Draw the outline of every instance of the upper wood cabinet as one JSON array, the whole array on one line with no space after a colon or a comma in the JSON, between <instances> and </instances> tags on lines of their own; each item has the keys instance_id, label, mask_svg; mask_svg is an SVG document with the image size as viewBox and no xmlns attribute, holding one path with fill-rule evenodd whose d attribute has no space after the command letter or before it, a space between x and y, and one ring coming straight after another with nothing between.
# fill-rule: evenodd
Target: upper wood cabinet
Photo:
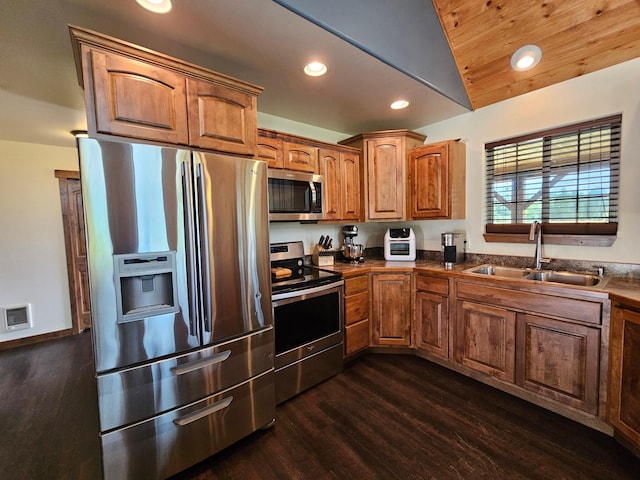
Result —
<instances>
[{"instance_id":1,"label":"upper wood cabinet","mask_svg":"<svg viewBox=\"0 0 640 480\"><path fill-rule=\"evenodd\" d=\"M466 149L465 145L457 141L448 141L420 146L412 150L409 155L410 215L412 219L461 219L465 217L465 193Z\"/></svg>"},{"instance_id":2,"label":"upper wood cabinet","mask_svg":"<svg viewBox=\"0 0 640 480\"><path fill-rule=\"evenodd\" d=\"M319 152L320 172L324 179L324 218L328 220L359 220L360 216L360 167L359 154L352 152L346 152L333 149L321 148Z\"/></svg>"},{"instance_id":3,"label":"upper wood cabinet","mask_svg":"<svg viewBox=\"0 0 640 480\"><path fill-rule=\"evenodd\" d=\"M111 37L75 27L70 27L80 84L84 88L89 130L92 135L113 135L195 147L244 155L256 155L257 98L262 88Z\"/></svg>"},{"instance_id":4,"label":"upper wood cabinet","mask_svg":"<svg viewBox=\"0 0 640 480\"><path fill-rule=\"evenodd\" d=\"M351 146L362 149L363 155L363 186L364 190L363 204L366 220L375 221L386 221L405 220L409 219L407 206L408 192L408 152L424 142L425 136L408 130L391 130L387 131L364 133L338 143Z\"/></svg>"},{"instance_id":5,"label":"upper wood cabinet","mask_svg":"<svg viewBox=\"0 0 640 480\"><path fill-rule=\"evenodd\" d=\"M284 168L284 162L283 141L275 132L271 133L269 131L258 129L257 146L257 156L258 158L267 162L269 168L273 168L280 169Z\"/></svg>"},{"instance_id":6,"label":"upper wood cabinet","mask_svg":"<svg viewBox=\"0 0 640 480\"><path fill-rule=\"evenodd\" d=\"M286 169L318 174L319 173L318 150L319 150L317 146L310 145L288 141L284 140L283 145L284 167Z\"/></svg>"}]
</instances>

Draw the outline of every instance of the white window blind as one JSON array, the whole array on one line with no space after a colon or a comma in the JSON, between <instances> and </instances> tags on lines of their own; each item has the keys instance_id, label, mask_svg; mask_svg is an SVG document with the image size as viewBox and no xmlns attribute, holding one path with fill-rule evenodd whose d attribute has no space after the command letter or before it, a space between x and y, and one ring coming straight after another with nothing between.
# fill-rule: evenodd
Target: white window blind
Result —
<instances>
[{"instance_id":1,"label":"white window blind","mask_svg":"<svg viewBox=\"0 0 640 480\"><path fill-rule=\"evenodd\" d=\"M600 233L615 234L618 212L621 114L597 120L491 143L485 145L487 166L486 183L486 214L487 232L505 232L514 231L499 226L529 224L535 220L548 224L554 224L551 230L555 233L587 234Z\"/></svg>"}]
</instances>

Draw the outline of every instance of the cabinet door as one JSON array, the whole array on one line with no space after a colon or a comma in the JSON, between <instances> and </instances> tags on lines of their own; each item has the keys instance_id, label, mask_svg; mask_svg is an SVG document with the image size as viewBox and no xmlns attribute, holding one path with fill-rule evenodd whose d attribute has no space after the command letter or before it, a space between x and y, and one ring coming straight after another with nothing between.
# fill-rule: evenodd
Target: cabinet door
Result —
<instances>
[{"instance_id":1,"label":"cabinet door","mask_svg":"<svg viewBox=\"0 0 640 480\"><path fill-rule=\"evenodd\" d=\"M341 198L342 183L340 163L340 152L328 149L319 149L320 173L324 178L323 205L323 218L327 220L334 220L342 218Z\"/></svg>"},{"instance_id":2,"label":"cabinet door","mask_svg":"<svg viewBox=\"0 0 640 480\"><path fill-rule=\"evenodd\" d=\"M411 216L416 219L425 218L449 218L450 211L449 193L450 189L449 174L449 157L447 144L437 144L429 146L420 147L410 152L409 163L411 182Z\"/></svg>"},{"instance_id":3,"label":"cabinet door","mask_svg":"<svg viewBox=\"0 0 640 480\"><path fill-rule=\"evenodd\" d=\"M91 74L84 77L92 79L92 85L85 85L90 129L99 133L110 134L175 144L188 144L187 115L187 103L185 89L185 77L175 72L122 56L91 49Z\"/></svg>"},{"instance_id":4,"label":"cabinet door","mask_svg":"<svg viewBox=\"0 0 640 480\"><path fill-rule=\"evenodd\" d=\"M341 178L342 182L341 195L342 219L347 220L359 220L361 213L360 204L361 206L360 181L360 157L357 153L343 152L341 155Z\"/></svg>"},{"instance_id":5,"label":"cabinet door","mask_svg":"<svg viewBox=\"0 0 640 480\"><path fill-rule=\"evenodd\" d=\"M461 364L484 373L509 382L514 382L515 372L515 312L505 309L467 301L458 301L456 316L456 361Z\"/></svg>"},{"instance_id":6,"label":"cabinet door","mask_svg":"<svg viewBox=\"0 0 640 480\"><path fill-rule=\"evenodd\" d=\"M369 312L370 302L368 275L362 275L355 277L346 279L345 282L345 354L349 355L353 353L366 348L369 346L370 332Z\"/></svg>"},{"instance_id":7,"label":"cabinet door","mask_svg":"<svg viewBox=\"0 0 640 480\"><path fill-rule=\"evenodd\" d=\"M267 162L269 168L275 168L280 169L284 168L283 143L282 139L278 138L262 136L257 136L257 155L259 159Z\"/></svg>"},{"instance_id":8,"label":"cabinet door","mask_svg":"<svg viewBox=\"0 0 640 480\"><path fill-rule=\"evenodd\" d=\"M257 139L257 101L256 96L241 92L205 81L193 79L187 79L187 85L190 145L207 149L245 155L255 155Z\"/></svg>"},{"instance_id":9,"label":"cabinet door","mask_svg":"<svg viewBox=\"0 0 640 480\"><path fill-rule=\"evenodd\" d=\"M411 278L410 274L372 274L372 343L376 345L386 345L407 346L411 345L411 301L410 296Z\"/></svg>"},{"instance_id":10,"label":"cabinet door","mask_svg":"<svg viewBox=\"0 0 640 480\"><path fill-rule=\"evenodd\" d=\"M402 138L391 138L387 139L372 139L366 141L367 157L368 213L367 218L373 220L401 220L405 218L405 159L404 144Z\"/></svg>"},{"instance_id":11,"label":"cabinet door","mask_svg":"<svg viewBox=\"0 0 640 480\"><path fill-rule=\"evenodd\" d=\"M626 440L640 449L640 312L617 306L612 309L611 322L611 340L609 414L609 419L616 431L621 433Z\"/></svg>"},{"instance_id":12,"label":"cabinet door","mask_svg":"<svg viewBox=\"0 0 640 480\"><path fill-rule=\"evenodd\" d=\"M529 314L519 313L517 319L517 359L516 384L526 389L596 415L598 407L598 386L600 333L599 329Z\"/></svg>"},{"instance_id":13,"label":"cabinet door","mask_svg":"<svg viewBox=\"0 0 640 480\"><path fill-rule=\"evenodd\" d=\"M449 358L449 298L424 291L417 291L415 295L415 320L414 324L416 327L416 347L427 351L444 358Z\"/></svg>"},{"instance_id":14,"label":"cabinet door","mask_svg":"<svg viewBox=\"0 0 640 480\"><path fill-rule=\"evenodd\" d=\"M319 174L318 155L318 148L312 146L284 141L284 168L286 169L302 171Z\"/></svg>"}]
</instances>

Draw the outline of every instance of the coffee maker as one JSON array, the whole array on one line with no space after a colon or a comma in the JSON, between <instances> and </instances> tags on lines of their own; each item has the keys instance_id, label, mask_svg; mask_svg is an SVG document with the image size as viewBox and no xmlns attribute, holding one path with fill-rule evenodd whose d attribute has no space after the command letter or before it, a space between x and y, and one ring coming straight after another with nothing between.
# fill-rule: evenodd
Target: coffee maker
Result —
<instances>
[{"instance_id":1,"label":"coffee maker","mask_svg":"<svg viewBox=\"0 0 640 480\"><path fill-rule=\"evenodd\" d=\"M343 261L351 263L360 263L364 262L364 246L361 244L355 244L354 239L358 234L358 227L355 225L345 225L342 229L343 240L342 251L342 257Z\"/></svg>"},{"instance_id":2,"label":"coffee maker","mask_svg":"<svg viewBox=\"0 0 640 480\"><path fill-rule=\"evenodd\" d=\"M441 234L441 244L445 269L452 269L454 264L464 262L464 233L448 232Z\"/></svg>"}]
</instances>

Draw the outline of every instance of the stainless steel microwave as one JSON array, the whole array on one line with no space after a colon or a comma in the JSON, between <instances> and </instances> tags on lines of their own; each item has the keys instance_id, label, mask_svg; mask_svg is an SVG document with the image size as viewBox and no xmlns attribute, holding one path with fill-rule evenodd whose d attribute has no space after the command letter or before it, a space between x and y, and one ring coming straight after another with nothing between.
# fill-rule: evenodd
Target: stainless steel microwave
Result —
<instances>
[{"instance_id":1,"label":"stainless steel microwave","mask_svg":"<svg viewBox=\"0 0 640 480\"><path fill-rule=\"evenodd\" d=\"M323 216L322 200L323 188L323 176L309 173L288 170L268 169L268 178L269 221L292 221L321 220Z\"/></svg>"}]
</instances>

